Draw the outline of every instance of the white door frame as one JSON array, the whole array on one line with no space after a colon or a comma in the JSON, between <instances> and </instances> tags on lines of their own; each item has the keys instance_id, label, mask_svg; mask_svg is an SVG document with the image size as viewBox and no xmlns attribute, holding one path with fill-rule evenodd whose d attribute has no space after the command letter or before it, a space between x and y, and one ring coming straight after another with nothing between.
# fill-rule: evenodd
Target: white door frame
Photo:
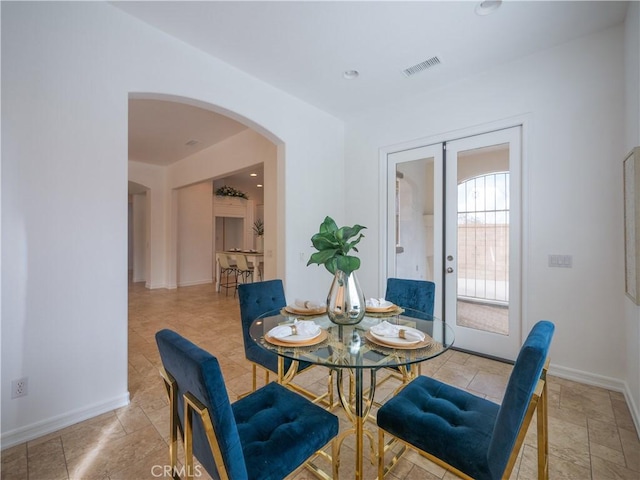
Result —
<instances>
[{"instance_id":1,"label":"white door frame","mask_svg":"<svg viewBox=\"0 0 640 480\"><path fill-rule=\"evenodd\" d=\"M520 349L522 336L521 306L521 231L522 210L521 205L521 128L517 126L485 133L447 142L446 177L446 194L445 233L446 241L444 254L447 258L445 262L445 321L454 329L456 344L461 349L511 360L515 360ZM461 326L457 324L459 259L458 244L458 195L459 177L457 173L458 163L458 153L501 144L509 144L510 201L509 216L509 268L508 335L499 334L486 330Z\"/></svg>"},{"instance_id":2,"label":"white door frame","mask_svg":"<svg viewBox=\"0 0 640 480\"><path fill-rule=\"evenodd\" d=\"M414 149L439 143L444 143L497 130L521 126L521 232L521 313L522 317L520 345L535 321L529 321L528 314L528 295L529 247L528 200L529 196L528 177L529 139L533 125L532 114L524 114L460 129L441 133L398 144L381 147L379 151L379 248L379 291L384 294L389 273L387 267L388 238L387 231L388 205L388 155L407 150Z\"/></svg>"}]
</instances>

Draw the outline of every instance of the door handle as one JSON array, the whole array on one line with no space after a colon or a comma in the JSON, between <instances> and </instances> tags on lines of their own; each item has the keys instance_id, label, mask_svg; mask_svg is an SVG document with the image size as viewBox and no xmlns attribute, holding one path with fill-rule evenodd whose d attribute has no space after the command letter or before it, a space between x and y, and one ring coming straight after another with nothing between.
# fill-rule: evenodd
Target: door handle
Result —
<instances>
[{"instance_id":1,"label":"door handle","mask_svg":"<svg viewBox=\"0 0 640 480\"><path fill-rule=\"evenodd\" d=\"M448 267L446 270L447 273L453 273L454 269L452 267Z\"/></svg>"}]
</instances>

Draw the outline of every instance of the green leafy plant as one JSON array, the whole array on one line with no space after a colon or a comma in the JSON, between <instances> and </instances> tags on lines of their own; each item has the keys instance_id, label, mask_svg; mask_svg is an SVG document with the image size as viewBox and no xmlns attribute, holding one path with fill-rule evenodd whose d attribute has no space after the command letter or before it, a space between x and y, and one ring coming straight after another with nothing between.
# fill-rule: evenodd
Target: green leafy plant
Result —
<instances>
[{"instance_id":1,"label":"green leafy plant","mask_svg":"<svg viewBox=\"0 0 640 480\"><path fill-rule=\"evenodd\" d=\"M256 236L263 236L264 234L264 224L262 219L258 219L254 221L253 226L253 231Z\"/></svg>"},{"instance_id":2,"label":"green leafy plant","mask_svg":"<svg viewBox=\"0 0 640 480\"><path fill-rule=\"evenodd\" d=\"M219 196L224 196L237 197L247 199L247 195L243 192L235 188L230 186L225 185L218 188L214 193Z\"/></svg>"},{"instance_id":3,"label":"green leafy plant","mask_svg":"<svg viewBox=\"0 0 640 480\"><path fill-rule=\"evenodd\" d=\"M324 265L330 273L335 274L336 270L340 270L344 272L348 275L360 267L360 259L354 256L347 254L352 250L358 252L356 246L364 236L361 232L365 227L357 224L351 227L346 226L338 228L336 223L332 218L327 216L321 224L318 233L314 234L311 239L313 245L318 251L312 254L306 266L313 264Z\"/></svg>"}]
</instances>

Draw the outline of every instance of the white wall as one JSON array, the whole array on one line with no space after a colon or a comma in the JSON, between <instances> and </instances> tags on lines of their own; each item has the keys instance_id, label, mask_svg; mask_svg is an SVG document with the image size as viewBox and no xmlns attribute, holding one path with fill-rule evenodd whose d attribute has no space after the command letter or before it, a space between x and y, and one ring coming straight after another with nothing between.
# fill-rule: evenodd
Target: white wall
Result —
<instances>
[{"instance_id":1,"label":"white wall","mask_svg":"<svg viewBox=\"0 0 640 480\"><path fill-rule=\"evenodd\" d=\"M296 284L313 290L328 287L327 279L308 274L297 253L309 250L309 238L327 212L343 218L344 181L334 173L343 169L344 125L334 118L140 22L103 2L2 2L2 380L1 407L3 448L126 404L127 400L127 106L131 92L150 92L194 99L228 112L277 143L277 175L284 181L274 196L281 238L266 246L280 259L289 297L297 294ZM10 381L28 375L29 396L10 400ZM308 189L307 178L312 178L321 188Z\"/></svg>"},{"instance_id":2,"label":"white wall","mask_svg":"<svg viewBox=\"0 0 640 480\"><path fill-rule=\"evenodd\" d=\"M171 193L167 191L166 168L143 163L130 161L128 165L128 179L143 186L147 187L145 208L146 218L145 232L147 243L142 253L144 257L143 263L145 270L144 278L146 288L155 288L168 287L170 277L173 281L173 289L176 285L175 272L171 278L166 256L168 251L170 217L172 200ZM136 254L141 253L137 249Z\"/></svg>"},{"instance_id":3,"label":"white wall","mask_svg":"<svg viewBox=\"0 0 640 480\"><path fill-rule=\"evenodd\" d=\"M132 220L130 228L130 234L132 237L132 245L128 246L130 250L129 255L133 256L133 267L132 282L141 282L147 280L147 264L148 238L149 224L148 209L149 203L148 201L149 195L146 193L132 195L133 205Z\"/></svg>"},{"instance_id":4,"label":"white wall","mask_svg":"<svg viewBox=\"0 0 640 480\"><path fill-rule=\"evenodd\" d=\"M626 128L625 143L625 151L629 152L633 148L640 145L640 3L633 2L629 5L625 25L625 118ZM636 423L636 427L640 432L640 307L636 306L630 299L624 298L624 304L625 310L624 314L625 323L624 327L627 351L626 360L628 371L627 379L630 392L630 402L634 406Z\"/></svg>"},{"instance_id":5,"label":"white wall","mask_svg":"<svg viewBox=\"0 0 640 480\"><path fill-rule=\"evenodd\" d=\"M212 181L208 181L182 188L178 190L178 216L177 220L178 226L178 286L186 286L212 282L213 236L213 220Z\"/></svg>"},{"instance_id":6,"label":"white wall","mask_svg":"<svg viewBox=\"0 0 640 480\"><path fill-rule=\"evenodd\" d=\"M622 184L621 162L627 149L624 144L624 31L617 27L535 54L441 89L434 93L391 106L375 108L347 123L345 158L348 176L359 176L362 188L347 189L348 223L360 223L369 227L367 238L361 242L362 273L360 277L364 291L382 293L378 281L383 253L376 239L382 237L379 208L373 208L386 193L380 189L380 149L420 139L427 141L452 139L466 132L486 129L489 123L511 123L510 118L525 119L524 154L524 279L523 327L526 333L538 319L551 319L557 327L550 358L555 373L629 392L629 374L637 375L637 334L629 344L624 327ZM573 254L573 269L548 269L547 255L554 253ZM628 349L635 349L634 359L628 357Z\"/></svg>"}]
</instances>

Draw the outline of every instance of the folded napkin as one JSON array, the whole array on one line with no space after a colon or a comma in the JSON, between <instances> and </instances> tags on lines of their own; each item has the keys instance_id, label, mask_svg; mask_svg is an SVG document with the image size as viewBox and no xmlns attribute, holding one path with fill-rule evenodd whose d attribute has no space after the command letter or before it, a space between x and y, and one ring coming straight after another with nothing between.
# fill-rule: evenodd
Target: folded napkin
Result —
<instances>
[{"instance_id":1,"label":"folded napkin","mask_svg":"<svg viewBox=\"0 0 640 480\"><path fill-rule=\"evenodd\" d=\"M311 320L296 320L293 324L281 325L270 330L268 334L273 338L283 338L295 335L308 337L312 337L320 333L321 327Z\"/></svg>"},{"instance_id":2,"label":"folded napkin","mask_svg":"<svg viewBox=\"0 0 640 480\"><path fill-rule=\"evenodd\" d=\"M366 300L366 306L371 307L381 307L390 306L393 304L383 298L371 298Z\"/></svg>"},{"instance_id":3,"label":"folded napkin","mask_svg":"<svg viewBox=\"0 0 640 480\"><path fill-rule=\"evenodd\" d=\"M308 300L296 299L294 304L296 308L303 309L312 310L316 310L324 308L327 304L321 302Z\"/></svg>"},{"instance_id":4,"label":"folded napkin","mask_svg":"<svg viewBox=\"0 0 640 480\"><path fill-rule=\"evenodd\" d=\"M397 325L391 324L385 320L379 324L371 327L370 329L372 333L379 336L395 338L402 338L413 341L422 341L425 339L425 335L420 331ZM402 336L401 335L401 330L403 331Z\"/></svg>"}]
</instances>

